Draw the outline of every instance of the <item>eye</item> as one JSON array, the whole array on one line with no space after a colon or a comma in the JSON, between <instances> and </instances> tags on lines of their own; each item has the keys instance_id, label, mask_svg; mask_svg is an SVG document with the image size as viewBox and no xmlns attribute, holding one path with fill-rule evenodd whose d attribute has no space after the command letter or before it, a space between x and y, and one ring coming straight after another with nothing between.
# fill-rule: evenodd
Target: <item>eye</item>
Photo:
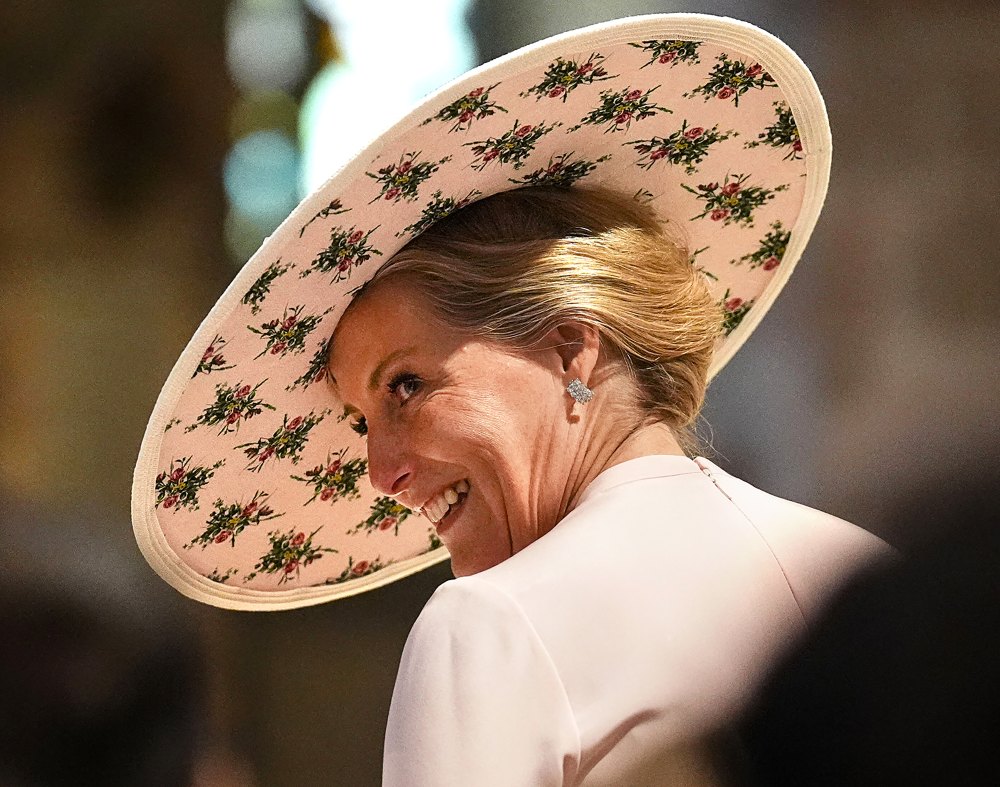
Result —
<instances>
[{"instance_id":1,"label":"eye","mask_svg":"<svg viewBox=\"0 0 1000 787\"><path fill-rule=\"evenodd\" d=\"M350 428L360 436L366 436L368 432L368 428L366 420L364 416L360 416L357 420L350 423Z\"/></svg>"},{"instance_id":2,"label":"eye","mask_svg":"<svg viewBox=\"0 0 1000 787\"><path fill-rule=\"evenodd\" d=\"M395 396L403 404L419 391L422 385L422 380L414 374L408 373L401 373L393 378L388 384L388 389L391 395Z\"/></svg>"}]
</instances>

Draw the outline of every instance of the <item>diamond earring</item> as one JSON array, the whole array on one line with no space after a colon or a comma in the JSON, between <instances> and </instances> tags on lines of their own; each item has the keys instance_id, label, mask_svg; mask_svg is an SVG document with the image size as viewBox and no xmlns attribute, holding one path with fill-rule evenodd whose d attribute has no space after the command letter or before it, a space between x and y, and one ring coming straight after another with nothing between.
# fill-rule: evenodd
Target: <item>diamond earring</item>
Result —
<instances>
[{"instance_id":1,"label":"diamond earring","mask_svg":"<svg viewBox=\"0 0 1000 787\"><path fill-rule=\"evenodd\" d=\"M594 394L593 390L587 387L579 378L574 378L567 386L567 390L574 400L579 403L585 404L591 400Z\"/></svg>"}]
</instances>

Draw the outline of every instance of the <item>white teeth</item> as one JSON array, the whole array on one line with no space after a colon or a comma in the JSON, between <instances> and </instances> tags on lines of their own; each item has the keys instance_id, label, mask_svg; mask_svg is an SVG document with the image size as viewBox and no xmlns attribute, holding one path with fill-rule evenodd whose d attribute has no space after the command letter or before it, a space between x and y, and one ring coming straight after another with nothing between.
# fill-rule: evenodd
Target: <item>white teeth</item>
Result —
<instances>
[{"instance_id":1,"label":"white teeth","mask_svg":"<svg viewBox=\"0 0 1000 787\"><path fill-rule=\"evenodd\" d=\"M457 503L461 495L467 493L471 487L467 480L463 479L445 490L439 495L426 503L423 509L423 513L433 522L436 523L442 519L448 511L451 505Z\"/></svg>"}]
</instances>

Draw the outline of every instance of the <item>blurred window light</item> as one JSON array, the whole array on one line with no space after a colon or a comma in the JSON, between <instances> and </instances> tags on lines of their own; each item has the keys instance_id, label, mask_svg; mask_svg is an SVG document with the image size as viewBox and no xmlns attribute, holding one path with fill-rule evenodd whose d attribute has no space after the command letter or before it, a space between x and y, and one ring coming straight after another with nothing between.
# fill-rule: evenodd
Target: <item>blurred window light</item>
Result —
<instances>
[{"instance_id":1,"label":"blurred window light","mask_svg":"<svg viewBox=\"0 0 1000 787\"><path fill-rule=\"evenodd\" d=\"M400 118L420 98L470 69L475 63L475 45L464 21L469 0L374 0L365 3L354 0L308 0L315 13L328 20L336 36L341 59L327 64L315 77L303 97L299 127L302 150L301 194L315 189L380 132Z\"/></svg>"},{"instance_id":2,"label":"blurred window light","mask_svg":"<svg viewBox=\"0 0 1000 787\"><path fill-rule=\"evenodd\" d=\"M229 152L224 163L223 176L226 193L232 207L254 224L262 229L265 235L276 228L297 203L297 185L299 154L292 139L275 129L254 132L238 140Z\"/></svg>"},{"instance_id":3,"label":"blurred window light","mask_svg":"<svg viewBox=\"0 0 1000 787\"><path fill-rule=\"evenodd\" d=\"M230 4L227 21L227 62L235 84L242 90L268 89L291 90L302 80L309 65L310 50L307 38L307 19L301 4L295 0L238 0Z\"/></svg>"}]
</instances>

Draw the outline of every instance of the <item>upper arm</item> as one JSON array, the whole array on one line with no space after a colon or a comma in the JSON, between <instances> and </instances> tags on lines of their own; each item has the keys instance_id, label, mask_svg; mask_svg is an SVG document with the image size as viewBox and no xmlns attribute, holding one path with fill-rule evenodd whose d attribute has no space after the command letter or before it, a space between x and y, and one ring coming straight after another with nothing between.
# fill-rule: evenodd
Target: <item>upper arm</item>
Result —
<instances>
[{"instance_id":1,"label":"upper arm","mask_svg":"<svg viewBox=\"0 0 1000 787\"><path fill-rule=\"evenodd\" d=\"M558 785L572 781L579 761L579 738L565 691L547 651L520 607L508 596L485 581L470 577L446 583L432 596L409 635L397 677L386 735L383 784L389 787L397 785L447 787L463 785Z\"/></svg>"}]
</instances>

